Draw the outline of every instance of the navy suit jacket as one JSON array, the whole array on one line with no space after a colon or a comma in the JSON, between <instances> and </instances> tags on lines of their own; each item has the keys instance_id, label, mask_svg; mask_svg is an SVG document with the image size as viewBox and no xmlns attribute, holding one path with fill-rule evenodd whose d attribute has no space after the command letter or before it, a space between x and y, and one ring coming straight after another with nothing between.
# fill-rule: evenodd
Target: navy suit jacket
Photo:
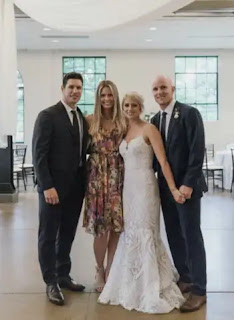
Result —
<instances>
[{"instance_id":1,"label":"navy suit jacket","mask_svg":"<svg viewBox=\"0 0 234 320\"><path fill-rule=\"evenodd\" d=\"M199 112L196 108L190 106L176 101L169 124L166 143L165 147L167 159L171 167L177 188L183 185L193 188L192 198L196 197L198 198L202 197L203 192L207 192L207 187L202 170L205 148L204 128L202 118ZM153 165L156 172L157 170L160 190L168 189L165 179L162 174L161 169L155 157ZM159 130L160 120L160 111L151 119L151 123L155 125Z\"/></svg>"}]
</instances>

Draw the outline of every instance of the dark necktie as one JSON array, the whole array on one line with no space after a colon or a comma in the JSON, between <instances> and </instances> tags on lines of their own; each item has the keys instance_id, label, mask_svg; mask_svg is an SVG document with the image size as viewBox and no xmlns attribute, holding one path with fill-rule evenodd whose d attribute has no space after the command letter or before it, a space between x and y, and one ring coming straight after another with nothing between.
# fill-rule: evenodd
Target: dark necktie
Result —
<instances>
[{"instance_id":1,"label":"dark necktie","mask_svg":"<svg viewBox=\"0 0 234 320\"><path fill-rule=\"evenodd\" d=\"M78 122L77 115L75 110L72 110L71 112L73 115L73 127L75 135L76 136L78 141L79 141L79 156L81 155L80 144L80 130Z\"/></svg>"},{"instance_id":2,"label":"dark necktie","mask_svg":"<svg viewBox=\"0 0 234 320\"><path fill-rule=\"evenodd\" d=\"M166 117L167 113L164 111L161 115L161 126L160 130L162 138L164 145L166 144Z\"/></svg>"},{"instance_id":3,"label":"dark necktie","mask_svg":"<svg viewBox=\"0 0 234 320\"><path fill-rule=\"evenodd\" d=\"M80 132L79 127L78 121L77 117L76 112L77 111L73 110L71 112L73 115L73 126L75 133L79 135L79 130Z\"/></svg>"}]
</instances>

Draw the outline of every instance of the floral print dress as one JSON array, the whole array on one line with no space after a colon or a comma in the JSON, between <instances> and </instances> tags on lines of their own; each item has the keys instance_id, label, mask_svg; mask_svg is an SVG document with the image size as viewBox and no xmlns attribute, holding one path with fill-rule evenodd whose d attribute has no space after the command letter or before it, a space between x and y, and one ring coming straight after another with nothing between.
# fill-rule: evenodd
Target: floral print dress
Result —
<instances>
[{"instance_id":1,"label":"floral print dress","mask_svg":"<svg viewBox=\"0 0 234 320\"><path fill-rule=\"evenodd\" d=\"M116 128L108 130L102 128L92 138L90 155L88 161L88 181L85 199L85 204L83 225L88 233L94 234L95 236L99 236L111 230L117 233L121 232L123 228L122 194L124 169L123 160L119 153L119 146L122 140L122 138Z\"/></svg>"}]
</instances>

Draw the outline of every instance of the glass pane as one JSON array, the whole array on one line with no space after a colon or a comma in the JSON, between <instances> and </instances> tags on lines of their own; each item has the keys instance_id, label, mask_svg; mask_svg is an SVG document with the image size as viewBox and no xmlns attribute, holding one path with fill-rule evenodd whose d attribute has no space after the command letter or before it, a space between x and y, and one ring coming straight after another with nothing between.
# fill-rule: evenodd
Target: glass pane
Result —
<instances>
[{"instance_id":1,"label":"glass pane","mask_svg":"<svg viewBox=\"0 0 234 320\"><path fill-rule=\"evenodd\" d=\"M207 72L218 72L217 67L217 57L207 57Z\"/></svg>"},{"instance_id":2,"label":"glass pane","mask_svg":"<svg viewBox=\"0 0 234 320\"><path fill-rule=\"evenodd\" d=\"M24 142L24 133L22 132L18 132L16 133L16 137L15 141L18 142Z\"/></svg>"},{"instance_id":3,"label":"glass pane","mask_svg":"<svg viewBox=\"0 0 234 320\"><path fill-rule=\"evenodd\" d=\"M81 97L78 103L79 107L81 103L82 105L84 103L85 95L84 93L84 89L83 89Z\"/></svg>"},{"instance_id":4,"label":"glass pane","mask_svg":"<svg viewBox=\"0 0 234 320\"><path fill-rule=\"evenodd\" d=\"M206 65L206 61L207 61L206 57L197 57L196 59L197 67L196 71L199 73L206 73L207 70Z\"/></svg>"},{"instance_id":5,"label":"glass pane","mask_svg":"<svg viewBox=\"0 0 234 320\"><path fill-rule=\"evenodd\" d=\"M79 104L79 108L83 114L84 115L85 110L85 106L81 104Z\"/></svg>"},{"instance_id":6,"label":"glass pane","mask_svg":"<svg viewBox=\"0 0 234 320\"><path fill-rule=\"evenodd\" d=\"M206 88L202 88L204 87L197 89L197 93L196 100L197 103L206 103L207 92Z\"/></svg>"},{"instance_id":7,"label":"glass pane","mask_svg":"<svg viewBox=\"0 0 234 320\"><path fill-rule=\"evenodd\" d=\"M186 92L186 103L190 104L190 105L195 103L196 101L196 90L194 89L187 89Z\"/></svg>"},{"instance_id":8,"label":"glass pane","mask_svg":"<svg viewBox=\"0 0 234 320\"><path fill-rule=\"evenodd\" d=\"M18 111L17 116L18 123L19 122L23 122L24 118L24 113L22 111Z\"/></svg>"},{"instance_id":9,"label":"glass pane","mask_svg":"<svg viewBox=\"0 0 234 320\"><path fill-rule=\"evenodd\" d=\"M196 58L191 58L187 57L186 60L186 73L192 73L196 72Z\"/></svg>"},{"instance_id":10,"label":"glass pane","mask_svg":"<svg viewBox=\"0 0 234 320\"><path fill-rule=\"evenodd\" d=\"M186 85L186 74L176 74L176 88L179 89L185 89Z\"/></svg>"},{"instance_id":11,"label":"glass pane","mask_svg":"<svg viewBox=\"0 0 234 320\"><path fill-rule=\"evenodd\" d=\"M19 100L18 101L18 111L22 111L24 108L24 101L25 100L21 99Z\"/></svg>"},{"instance_id":12,"label":"glass pane","mask_svg":"<svg viewBox=\"0 0 234 320\"><path fill-rule=\"evenodd\" d=\"M20 87L24 87L23 81L20 73L17 71L17 86Z\"/></svg>"},{"instance_id":13,"label":"glass pane","mask_svg":"<svg viewBox=\"0 0 234 320\"><path fill-rule=\"evenodd\" d=\"M73 63L74 59L72 58L64 58L63 61L63 71L64 73L68 73L74 71L74 67Z\"/></svg>"},{"instance_id":14,"label":"glass pane","mask_svg":"<svg viewBox=\"0 0 234 320\"><path fill-rule=\"evenodd\" d=\"M95 78L94 74L85 74L84 77L84 88L87 89L93 89L94 91L95 87Z\"/></svg>"},{"instance_id":15,"label":"glass pane","mask_svg":"<svg viewBox=\"0 0 234 320\"><path fill-rule=\"evenodd\" d=\"M85 65L84 58L74 58L74 71L80 73L84 73L85 69Z\"/></svg>"},{"instance_id":16,"label":"glass pane","mask_svg":"<svg viewBox=\"0 0 234 320\"><path fill-rule=\"evenodd\" d=\"M23 132L24 130L24 125L23 121L18 121L17 124L17 132Z\"/></svg>"},{"instance_id":17,"label":"glass pane","mask_svg":"<svg viewBox=\"0 0 234 320\"><path fill-rule=\"evenodd\" d=\"M208 105L207 108L207 120L212 121L218 120L217 119L217 104L213 104L215 105Z\"/></svg>"},{"instance_id":18,"label":"glass pane","mask_svg":"<svg viewBox=\"0 0 234 320\"><path fill-rule=\"evenodd\" d=\"M105 74L96 74L95 77L95 89L96 89L99 83L103 80L105 80Z\"/></svg>"},{"instance_id":19,"label":"glass pane","mask_svg":"<svg viewBox=\"0 0 234 320\"><path fill-rule=\"evenodd\" d=\"M185 77L185 82L186 88L193 89L197 88L196 87L196 74L186 74Z\"/></svg>"},{"instance_id":20,"label":"glass pane","mask_svg":"<svg viewBox=\"0 0 234 320\"><path fill-rule=\"evenodd\" d=\"M88 104L94 104L95 99L94 96L94 91L92 90L85 90L85 103Z\"/></svg>"},{"instance_id":21,"label":"glass pane","mask_svg":"<svg viewBox=\"0 0 234 320\"><path fill-rule=\"evenodd\" d=\"M18 88L18 100L22 100L24 97L24 89L22 88Z\"/></svg>"},{"instance_id":22,"label":"glass pane","mask_svg":"<svg viewBox=\"0 0 234 320\"><path fill-rule=\"evenodd\" d=\"M199 110L202 116L203 120L207 120L207 106L205 105L196 105L195 107Z\"/></svg>"},{"instance_id":23,"label":"glass pane","mask_svg":"<svg viewBox=\"0 0 234 320\"><path fill-rule=\"evenodd\" d=\"M178 73L184 73L185 71L185 57L176 57L175 60L175 72Z\"/></svg>"},{"instance_id":24,"label":"glass pane","mask_svg":"<svg viewBox=\"0 0 234 320\"><path fill-rule=\"evenodd\" d=\"M185 89L176 89L176 99L182 102L185 102L186 100Z\"/></svg>"},{"instance_id":25,"label":"glass pane","mask_svg":"<svg viewBox=\"0 0 234 320\"><path fill-rule=\"evenodd\" d=\"M94 105L86 105L86 110L87 114L93 114L94 110Z\"/></svg>"},{"instance_id":26,"label":"glass pane","mask_svg":"<svg viewBox=\"0 0 234 320\"><path fill-rule=\"evenodd\" d=\"M210 88L208 88L207 91L207 103L217 103L217 93L216 89Z\"/></svg>"},{"instance_id":27,"label":"glass pane","mask_svg":"<svg viewBox=\"0 0 234 320\"><path fill-rule=\"evenodd\" d=\"M85 58L85 73L95 73L95 58Z\"/></svg>"},{"instance_id":28,"label":"glass pane","mask_svg":"<svg viewBox=\"0 0 234 320\"><path fill-rule=\"evenodd\" d=\"M197 90L200 90L202 88L206 88L207 80L207 75L205 74L197 74L196 77L196 82Z\"/></svg>"},{"instance_id":29,"label":"glass pane","mask_svg":"<svg viewBox=\"0 0 234 320\"><path fill-rule=\"evenodd\" d=\"M95 72L98 73L105 73L106 71L106 59L104 58L96 58L95 61Z\"/></svg>"},{"instance_id":30,"label":"glass pane","mask_svg":"<svg viewBox=\"0 0 234 320\"><path fill-rule=\"evenodd\" d=\"M217 74L207 74L207 87L210 88L217 89Z\"/></svg>"}]
</instances>

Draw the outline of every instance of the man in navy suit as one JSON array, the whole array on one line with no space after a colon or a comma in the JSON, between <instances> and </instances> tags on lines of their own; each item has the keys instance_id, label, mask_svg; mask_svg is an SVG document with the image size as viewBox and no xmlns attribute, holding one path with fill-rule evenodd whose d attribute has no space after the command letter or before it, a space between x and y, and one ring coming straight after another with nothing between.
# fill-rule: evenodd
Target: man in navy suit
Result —
<instances>
[{"instance_id":1,"label":"man in navy suit","mask_svg":"<svg viewBox=\"0 0 234 320\"><path fill-rule=\"evenodd\" d=\"M200 203L203 192L208 191L203 174L202 169L205 148L204 129L203 122L199 111L195 108L174 100L173 97L175 88L172 83L171 79L164 76L158 76L153 83L153 95L161 110L150 120L159 130L162 136L168 161L171 167L177 187L186 198L185 204L179 204L174 201L161 170L155 158L154 161L154 167L158 174L161 202L164 218L168 240L174 262L180 276L178 284L182 292L190 292L189 297L181 308L181 312L189 312L199 309L206 301L206 257L202 233L200 227Z\"/></svg>"},{"instance_id":2,"label":"man in navy suit","mask_svg":"<svg viewBox=\"0 0 234 320\"><path fill-rule=\"evenodd\" d=\"M64 298L62 293L60 287L69 289L73 291L84 291L84 286L75 282L70 276L71 264L70 253L81 211L85 190L85 169L88 129L86 121L76 104L80 99L82 93L83 83L82 75L78 73L72 72L64 76L61 89L62 93L62 99L56 104L40 112L37 118L34 129L32 148L34 165L37 179L39 199L39 232L38 239L39 261L44 281L47 286L47 295L50 301L55 304L60 305L64 305Z\"/></svg>"}]
</instances>

